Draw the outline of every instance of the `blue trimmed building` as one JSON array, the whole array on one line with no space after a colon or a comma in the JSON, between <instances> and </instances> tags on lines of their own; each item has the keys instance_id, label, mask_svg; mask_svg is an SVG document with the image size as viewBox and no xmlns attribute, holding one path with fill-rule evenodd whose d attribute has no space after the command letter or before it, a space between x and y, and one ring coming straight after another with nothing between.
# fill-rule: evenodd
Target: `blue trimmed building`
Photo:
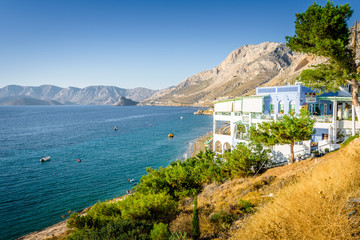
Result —
<instances>
[{"instance_id":1,"label":"blue trimmed building","mask_svg":"<svg viewBox=\"0 0 360 240\"><path fill-rule=\"evenodd\" d=\"M351 104L351 89L345 87L335 93L316 94L313 90L302 85L292 85L269 87L260 87L256 89L256 95L216 102L214 103L213 142L213 149L219 153L230 150L232 147L241 142L247 142L247 132L251 126L255 126L260 122L280 119L284 114L288 114L292 112L297 113L303 108L307 109L311 114L317 120L314 127L316 132L310 141L300 142L295 145L295 155L300 156L308 155L313 151L326 151L325 149L333 150L339 148L339 143L356 132L359 127L355 127L355 122L354 111ZM290 151L288 146L278 145L273 148L274 152L274 156L277 161L282 161L289 158Z\"/></svg>"}]
</instances>

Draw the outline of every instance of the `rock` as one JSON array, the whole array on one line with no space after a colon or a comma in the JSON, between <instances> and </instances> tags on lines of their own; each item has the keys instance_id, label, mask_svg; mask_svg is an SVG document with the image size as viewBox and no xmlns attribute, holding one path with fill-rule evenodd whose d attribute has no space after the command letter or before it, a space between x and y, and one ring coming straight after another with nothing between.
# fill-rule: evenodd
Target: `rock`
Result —
<instances>
[{"instance_id":1,"label":"rock","mask_svg":"<svg viewBox=\"0 0 360 240\"><path fill-rule=\"evenodd\" d=\"M138 104L139 102L134 101L130 99L128 99L124 97L120 97L119 100L120 101L118 101L112 105L115 106L134 106Z\"/></svg>"}]
</instances>

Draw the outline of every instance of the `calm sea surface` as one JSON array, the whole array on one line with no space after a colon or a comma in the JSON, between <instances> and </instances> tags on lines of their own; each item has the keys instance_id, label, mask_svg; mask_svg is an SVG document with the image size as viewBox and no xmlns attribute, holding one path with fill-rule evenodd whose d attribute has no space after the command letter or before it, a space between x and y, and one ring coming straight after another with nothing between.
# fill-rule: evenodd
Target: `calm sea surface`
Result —
<instances>
[{"instance_id":1,"label":"calm sea surface","mask_svg":"<svg viewBox=\"0 0 360 240\"><path fill-rule=\"evenodd\" d=\"M0 239L13 239L30 232L42 229L63 220L62 215L68 216L68 211L80 210L101 201L124 195L127 189L132 188L134 183L129 183L128 178L138 181L146 172L146 167L157 168L161 166L167 166L171 161L185 158L194 139L210 131L212 127L212 118L208 116L193 115L195 108L142 106L129 107L95 106L28 106L26 107L0 107ZM51 156L51 161L42 163L38 160L45 156ZM172 140L166 136L171 132L175 136ZM118 131L113 130L114 126L118 126ZM82 162L77 162L77 158L81 158Z\"/></svg>"}]
</instances>

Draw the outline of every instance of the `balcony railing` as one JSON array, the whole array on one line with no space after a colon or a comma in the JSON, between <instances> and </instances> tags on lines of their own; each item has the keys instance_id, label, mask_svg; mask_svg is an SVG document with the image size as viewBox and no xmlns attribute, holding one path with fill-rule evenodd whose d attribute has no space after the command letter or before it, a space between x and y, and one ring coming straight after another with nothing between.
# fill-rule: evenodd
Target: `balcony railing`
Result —
<instances>
[{"instance_id":1,"label":"balcony railing","mask_svg":"<svg viewBox=\"0 0 360 240\"><path fill-rule=\"evenodd\" d=\"M332 116L330 115L327 115L323 116L313 116L316 120L317 122L322 123L332 123Z\"/></svg>"},{"instance_id":2,"label":"balcony railing","mask_svg":"<svg viewBox=\"0 0 360 240\"><path fill-rule=\"evenodd\" d=\"M231 114L231 112L215 112L215 115L223 115L230 116Z\"/></svg>"}]
</instances>

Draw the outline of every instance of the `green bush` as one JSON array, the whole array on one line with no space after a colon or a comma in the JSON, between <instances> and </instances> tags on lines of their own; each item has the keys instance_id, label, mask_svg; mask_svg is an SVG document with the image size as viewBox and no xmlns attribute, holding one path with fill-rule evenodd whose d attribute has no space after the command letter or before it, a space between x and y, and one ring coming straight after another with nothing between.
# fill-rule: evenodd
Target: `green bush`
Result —
<instances>
[{"instance_id":1,"label":"green bush","mask_svg":"<svg viewBox=\"0 0 360 240\"><path fill-rule=\"evenodd\" d=\"M217 228L221 231L227 231L230 227L233 222L237 219L237 216L234 214L225 212L224 210L219 211L221 212L216 212L211 215L210 217L210 221L217 226Z\"/></svg>"},{"instance_id":2,"label":"green bush","mask_svg":"<svg viewBox=\"0 0 360 240\"><path fill-rule=\"evenodd\" d=\"M170 233L168 229L168 225L163 223L157 223L159 224L154 224L154 226L152 230L151 231L150 235L152 240L168 240L170 237Z\"/></svg>"},{"instance_id":3,"label":"green bush","mask_svg":"<svg viewBox=\"0 0 360 240\"><path fill-rule=\"evenodd\" d=\"M200 232L199 215L197 203L197 197L195 194L194 202L194 206L192 222L192 239L194 240L198 240L200 237Z\"/></svg>"},{"instance_id":4,"label":"green bush","mask_svg":"<svg viewBox=\"0 0 360 240\"><path fill-rule=\"evenodd\" d=\"M137 193L118 202L119 207L121 210L121 215L123 219L132 220L144 220L148 221L159 222L158 221L167 223L173 220L177 216L178 212L178 203L175 201L168 195L164 193L154 194L141 194Z\"/></svg>"},{"instance_id":5,"label":"green bush","mask_svg":"<svg viewBox=\"0 0 360 240\"><path fill-rule=\"evenodd\" d=\"M255 208L254 210L255 205L254 205L249 201L244 200L240 199L238 205L237 203L237 208L243 212L244 213L250 214L255 212Z\"/></svg>"},{"instance_id":6,"label":"green bush","mask_svg":"<svg viewBox=\"0 0 360 240\"><path fill-rule=\"evenodd\" d=\"M257 173L268 164L271 163L269 153L272 151L269 149L264 149L262 145L260 143L256 144L253 144L249 146L242 144L238 144L235 149L228 153L224 154L225 163L223 169L224 172L231 178L245 176L250 174Z\"/></svg>"},{"instance_id":7,"label":"green bush","mask_svg":"<svg viewBox=\"0 0 360 240\"><path fill-rule=\"evenodd\" d=\"M187 239L187 234L186 232L182 233L180 230L179 232L171 233L171 235L169 239L170 240L187 240L188 238Z\"/></svg>"},{"instance_id":8,"label":"green bush","mask_svg":"<svg viewBox=\"0 0 360 240\"><path fill-rule=\"evenodd\" d=\"M69 235L66 239L73 240L100 240L104 239L109 240L126 240L131 239L146 240L150 240L150 232L153 226L153 224L143 221L119 220L109 222L104 226L99 229L87 229L85 228L74 232Z\"/></svg>"},{"instance_id":9,"label":"green bush","mask_svg":"<svg viewBox=\"0 0 360 240\"><path fill-rule=\"evenodd\" d=\"M341 144L341 147L343 147L349 144L350 142L359 137L359 135L357 134L353 136L351 136L347 139Z\"/></svg>"},{"instance_id":10,"label":"green bush","mask_svg":"<svg viewBox=\"0 0 360 240\"><path fill-rule=\"evenodd\" d=\"M192 195L200 189L204 183L212 181L220 181L224 180L221 169L221 163L218 161L214 161L214 153L206 149L204 152L202 151L198 153L196 157L190 158L183 162L179 160L171 163L168 167L155 170L150 168L147 169L147 174L140 179L140 184L137 185L137 193L146 194L153 193L151 194L165 193L171 196L175 200L179 200L186 196Z\"/></svg>"}]
</instances>

